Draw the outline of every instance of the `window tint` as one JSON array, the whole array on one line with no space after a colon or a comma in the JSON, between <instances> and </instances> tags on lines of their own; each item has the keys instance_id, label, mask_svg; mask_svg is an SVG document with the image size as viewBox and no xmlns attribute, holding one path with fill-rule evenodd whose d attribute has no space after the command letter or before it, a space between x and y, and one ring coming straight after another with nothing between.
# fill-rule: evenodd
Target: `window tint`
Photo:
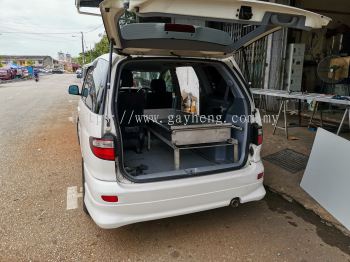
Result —
<instances>
[{"instance_id":1,"label":"window tint","mask_svg":"<svg viewBox=\"0 0 350 262\"><path fill-rule=\"evenodd\" d=\"M222 97L224 96L226 92L227 86L226 80L224 79L222 75L217 69L217 68L210 66L206 67L205 66L204 70L208 79L211 89L212 95L220 97ZM229 92L229 95L231 95L231 92Z\"/></svg>"},{"instance_id":2,"label":"window tint","mask_svg":"<svg viewBox=\"0 0 350 262\"><path fill-rule=\"evenodd\" d=\"M180 87L181 93L190 93L196 97L198 98L199 96L199 80L197 75L193 68L194 67L177 67L176 69L176 73Z\"/></svg>"},{"instance_id":3,"label":"window tint","mask_svg":"<svg viewBox=\"0 0 350 262\"><path fill-rule=\"evenodd\" d=\"M92 67L90 67L87 72L85 79L85 81L83 86L83 90L86 89L88 90L88 96L85 98L84 96L83 99L87 107L92 110L94 101L96 101L96 95L93 77L93 72L94 68Z\"/></svg>"},{"instance_id":4,"label":"window tint","mask_svg":"<svg viewBox=\"0 0 350 262\"><path fill-rule=\"evenodd\" d=\"M173 85L173 81L172 76L170 70L167 70L164 74L162 78L163 78L166 84L167 93L168 92L173 92L174 88Z\"/></svg>"},{"instance_id":5,"label":"window tint","mask_svg":"<svg viewBox=\"0 0 350 262\"><path fill-rule=\"evenodd\" d=\"M196 106L196 110L190 112L199 112L199 90L200 92L199 84L199 80L197 75L193 67L189 66L186 66L182 67L176 67L176 74L180 88L181 93L185 104L185 107L190 108L194 105ZM192 104L193 100L194 101L196 102ZM194 109L189 109L192 110Z\"/></svg>"},{"instance_id":6,"label":"window tint","mask_svg":"<svg viewBox=\"0 0 350 262\"><path fill-rule=\"evenodd\" d=\"M87 73L83 87L88 89L88 95L85 99L85 104L95 113L101 113L101 108L103 101L103 97L104 91L106 87L107 78L109 63L105 60L101 59L97 61L96 67L92 67L88 69Z\"/></svg>"},{"instance_id":7,"label":"window tint","mask_svg":"<svg viewBox=\"0 0 350 262\"><path fill-rule=\"evenodd\" d=\"M108 72L109 65L108 61L107 61L103 59L99 59L97 64L93 71L94 87L95 87L96 99L93 104L95 105L93 109L94 113L100 113L102 112L101 108L103 101L104 94L106 87Z\"/></svg>"},{"instance_id":8,"label":"window tint","mask_svg":"<svg viewBox=\"0 0 350 262\"><path fill-rule=\"evenodd\" d=\"M151 72L141 71L143 72L137 71L132 71L133 75L134 83L137 88L146 87L150 87L151 80L155 79L159 79L158 78L160 74L159 72Z\"/></svg>"}]
</instances>

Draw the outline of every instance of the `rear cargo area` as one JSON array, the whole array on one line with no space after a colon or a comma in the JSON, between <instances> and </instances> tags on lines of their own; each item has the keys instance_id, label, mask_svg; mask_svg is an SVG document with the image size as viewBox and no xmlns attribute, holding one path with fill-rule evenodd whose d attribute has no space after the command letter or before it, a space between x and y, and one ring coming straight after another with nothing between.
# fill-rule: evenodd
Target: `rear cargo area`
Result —
<instances>
[{"instance_id":1,"label":"rear cargo area","mask_svg":"<svg viewBox=\"0 0 350 262\"><path fill-rule=\"evenodd\" d=\"M120 136L120 153L119 158L122 174L134 181L150 180L154 179L158 180L202 175L223 171L238 169L243 165L247 155L250 103L248 98L231 69L224 64L216 61L180 59L161 59L132 59L122 65L119 77L115 106Z\"/></svg>"},{"instance_id":2,"label":"rear cargo area","mask_svg":"<svg viewBox=\"0 0 350 262\"><path fill-rule=\"evenodd\" d=\"M134 175L144 175L169 171L173 170L174 161L174 157L171 148L158 139L154 137L151 140L152 147L149 151L138 154L132 150L127 150L125 160L125 166L132 168L133 167L139 167L144 165L148 168L141 172L135 168ZM187 169L197 167L211 166L217 164L214 159L210 159L203 154L197 150L185 150L181 155L181 162L180 169Z\"/></svg>"}]
</instances>

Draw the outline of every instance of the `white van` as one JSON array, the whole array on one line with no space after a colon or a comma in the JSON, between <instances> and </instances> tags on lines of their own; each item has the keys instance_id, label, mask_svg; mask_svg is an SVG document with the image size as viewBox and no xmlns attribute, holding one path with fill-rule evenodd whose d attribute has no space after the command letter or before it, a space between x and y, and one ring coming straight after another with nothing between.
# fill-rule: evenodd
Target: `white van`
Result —
<instances>
[{"instance_id":1,"label":"white van","mask_svg":"<svg viewBox=\"0 0 350 262\"><path fill-rule=\"evenodd\" d=\"M81 90L76 86L69 86L69 93L81 96L78 107L79 117L77 127L82 156L82 166L84 194L84 209L101 228L114 228L133 223L185 214L232 205L261 200L265 194L263 183L264 170L260 156L262 140L262 125L259 113L255 106L246 82L232 57L232 53L260 38L283 27L291 27L305 30L326 26L330 19L317 14L291 7L263 2L231 0L214 1L204 0L179 0L175 1L153 0L132 0L128 1L104 0L99 6L110 43L112 52L98 58L88 67ZM235 43L226 32L210 28L189 25L160 23L136 23L119 26L119 20L127 8L140 17L188 17L207 20L226 21L258 25L256 29Z\"/></svg>"}]
</instances>

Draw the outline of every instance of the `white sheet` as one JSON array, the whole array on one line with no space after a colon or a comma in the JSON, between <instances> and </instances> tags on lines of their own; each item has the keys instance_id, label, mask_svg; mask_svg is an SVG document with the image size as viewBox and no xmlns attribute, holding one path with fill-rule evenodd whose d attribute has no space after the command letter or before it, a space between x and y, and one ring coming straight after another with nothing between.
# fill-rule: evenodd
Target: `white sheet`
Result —
<instances>
[{"instance_id":1,"label":"white sheet","mask_svg":"<svg viewBox=\"0 0 350 262\"><path fill-rule=\"evenodd\" d=\"M350 230L350 148L350 141L340 137L321 128L319 128L314 143L308 164L301 183L301 187L348 229Z\"/></svg>"}]
</instances>

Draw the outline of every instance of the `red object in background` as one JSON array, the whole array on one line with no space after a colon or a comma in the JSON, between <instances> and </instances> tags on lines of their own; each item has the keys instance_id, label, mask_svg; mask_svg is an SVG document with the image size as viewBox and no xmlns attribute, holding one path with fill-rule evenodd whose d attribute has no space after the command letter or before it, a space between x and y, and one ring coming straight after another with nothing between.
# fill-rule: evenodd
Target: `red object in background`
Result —
<instances>
[{"instance_id":1,"label":"red object in background","mask_svg":"<svg viewBox=\"0 0 350 262\"><path fill-rule=\"evenodd\" d=\"M0 69L0 80L11 80L13 78L12 75L11 69Z\"/></svg>"}]
</instances>

